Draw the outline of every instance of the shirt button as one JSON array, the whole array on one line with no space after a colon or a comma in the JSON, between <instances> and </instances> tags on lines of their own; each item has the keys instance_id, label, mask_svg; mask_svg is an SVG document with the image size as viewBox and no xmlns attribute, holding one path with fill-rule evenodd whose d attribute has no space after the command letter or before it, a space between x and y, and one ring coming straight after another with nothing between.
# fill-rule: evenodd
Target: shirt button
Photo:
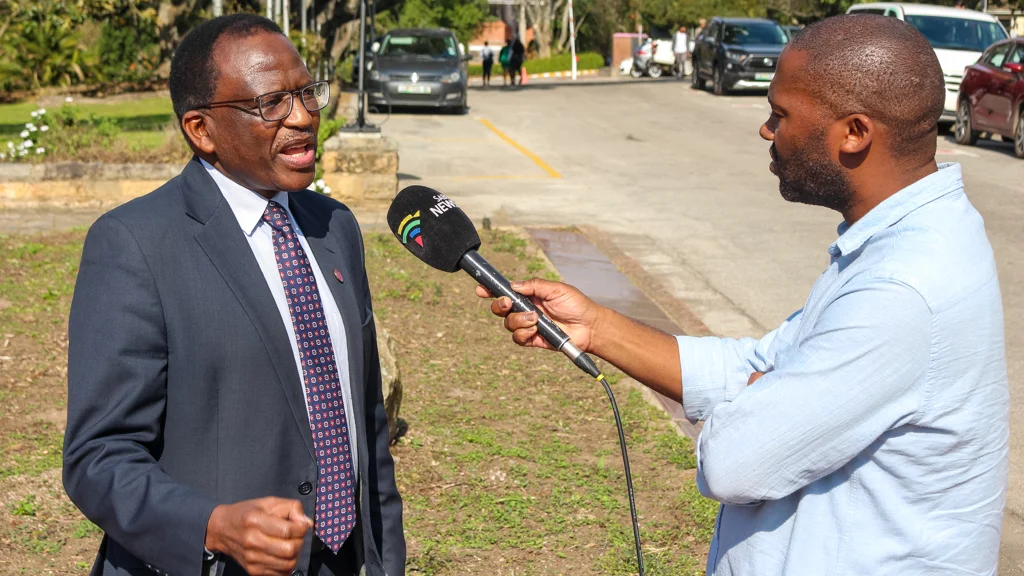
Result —
<instances>
[{"instance_id":1,"label":"shirt button","mask_svg":"<svg viewBox=\"0 0 1024 576\"><path fill-rule=\"evenodd\" d=\"M307 482L303 482L303 483L299 485L298 490L301 495L309 495L312 491L312 487L311 483Z\"/></svg>"},{"instance_id":2,"label":"shirt button","mask_svg":"<svg viewBox=\"0 0 1024 576\"><path fill-rule=\"evenodd\" d=\"M291 573L291 576L304 576L302 571L300 570L296 570Z\"/></svg>"}]
</instances>

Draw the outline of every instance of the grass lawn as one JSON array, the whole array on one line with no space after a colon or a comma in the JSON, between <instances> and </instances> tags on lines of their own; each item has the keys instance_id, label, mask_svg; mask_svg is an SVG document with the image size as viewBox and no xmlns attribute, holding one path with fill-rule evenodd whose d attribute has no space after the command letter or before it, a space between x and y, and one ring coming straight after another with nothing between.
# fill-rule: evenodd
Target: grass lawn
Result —
<instances>
[{"instance_id":1,"label":"grass lawn","mask_svg":"<svg viewBox=\"0 0 1024 576\"><path fill-rule=\"evenodd\" d=\"M127 131L138 131L159 130L174 120L174 116L170 98L153 96L134 99L120 100L107 103L83 103L73 102L72 104L81 110L116 119L119 127ZM26 123L32 121L31 112L37 110L38 106L30 101L20 103L0 105L0 135L15 134L21 131Z\"/></svg>"},{"instance_id":2,"label":"grass lawn","mask_svg":"<svg viewBox=\"0 0 1024 576\"><path fill-rule=\"evenodd\" d=\"M635 573L628 509L614 424L603 389L555 354L516 348L474 293L468 279L427 269L388 236L369 234L365 240L377 315L396 341L404 386L402 414L409 430L392 449L405 508L410 574L626 575ZM0 236L0 495L0 574L86 574L99 542L100 531L80 515L62 492L59 472L66 389L66 322L84 231L35 236ZM610 372L626 428L648 570L651 576L701 574L718 504L702 498L694 487L692 443L676 434L666 416L646 402L616 374ZM545 266L527 242L507 232L484 233L484 255L512 278L545 273Z\"/></svg>"}]
</instances>

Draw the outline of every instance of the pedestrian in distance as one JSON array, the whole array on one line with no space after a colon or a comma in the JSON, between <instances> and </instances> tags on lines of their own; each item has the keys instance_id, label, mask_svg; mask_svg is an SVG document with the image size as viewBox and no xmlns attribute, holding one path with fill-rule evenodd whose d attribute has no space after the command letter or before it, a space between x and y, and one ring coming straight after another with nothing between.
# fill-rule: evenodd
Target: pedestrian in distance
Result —
<instances>
[{"instance_id":1,"label":"pedestrian in distance","mask_svg":"<svg viewBox=\"0 0 1024 576\"><path fill-rule=\"evenodd\" d=\"M517 85L517 76L518 78L518 85L522 85L522 68L525 57L525 47L517 35L511 44L510 67L510 73L512 80L512 85Z\"/></svg>"},{"instance_id":2,"label":"pedestrian in distance","mask_svg":"<svg viewBox=\"0 0 1024 576\"><path fill-rule=\"evenodd\" d=\"M501 49L499 53L499 62L502 68L503 78L503 86L511 85L511 55L513 42L512 38L507 38L505 44Z\"/></svg>"},{"instance_id":3,"label":"pedestrian in distance","mask_svg":"<svg viewBox=\"0 0 1024 576\"><path fill-rule=\"evenodd\" d=\"M689 42L686 25L679 27L673 38L673 50L675 58L675 78L682 79L686 74L686 64L689 53Z\"/></svg>"},{"instance_id":4,"label":"pedestrian in distance","mask_svg":"<svg viewBox=\"0 0 1024 576\"><path fill-rule=\"evenodd\" d=\"M178 127L194 155L181 172L163 186L100 217L88 231L71 306L69 326L67 427L64 441L63 480L68 497L105 533L91 573L95 576L219 575L403 576L406 546L382 389L375 327L359 227L348 207L312 190L320 112L329 103L329 83L314 80L296 49L276 24L261 16L241 13L211 19L193 28L177 47L171 63L169 89Z\"/></svg>"},{"instance_id":5,"label":"pedestrian in distance","mask_svg":"<svg viewBox=\"0 0 1024 576\"><path fill-rule=\"evenodd\" d=\"M483 73L483 86L487 88L490 84L491 73L494 61L494 56L493 51L490 47L488 41L484 41L484 46L481 52Z\"/></svg>"},{"instance_id":6,"label":"pedestrian in distance","mask_svg":"<svg viewBox=\"0 0 1024 576\"><path fill-rule=\"evenodd\" d=\"M784 200L835 210L843 219L828 251L828 266L808 294L805 305L762 338L674 337L601 306L570 285L536 279L512 285L561 327L580 350L596 355L656 391L681 403L688 420L704 422L697 445L696 484L703 495L721 503L707 560L709 576L743 576L997 574L1009 464L1009 401L1002 302L995 260L982 218L965 193L960 164L936 162L938 126L946 95L943 71L929 41L915 28L896 18L862 14L831 17L804 29L782 52L768 96L771 113L759 130L769 146L770 166ZM512 313L508 297L490 304L518 345L551 348L537 332L537 313Z\"/></svg>"}]
</instances>

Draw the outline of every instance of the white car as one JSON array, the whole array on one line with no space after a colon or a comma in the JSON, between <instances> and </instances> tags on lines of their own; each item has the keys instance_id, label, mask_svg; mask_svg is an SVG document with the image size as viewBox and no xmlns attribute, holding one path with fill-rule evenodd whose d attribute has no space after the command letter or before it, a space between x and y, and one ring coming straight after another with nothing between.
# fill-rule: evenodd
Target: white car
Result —
<instances>
[{"instance_id":1,"label":"white car","mask_svg":"<svg viewBox=\"0 0 1024 576\"><path fill-rule=\"evenodd\" d=\"M946 95L942 120L953 122L956 117L959 87L966 67L974 64L985 50L994 43L1008 37L1007 32L997 18L988 14L971 10L931 5L903 3L877 2L862 4L855 4L848 9L847 13L870 13L894 17L906 22L922 33L933 47L940 63L945 79Z\"/></svg>"}]
</instances>

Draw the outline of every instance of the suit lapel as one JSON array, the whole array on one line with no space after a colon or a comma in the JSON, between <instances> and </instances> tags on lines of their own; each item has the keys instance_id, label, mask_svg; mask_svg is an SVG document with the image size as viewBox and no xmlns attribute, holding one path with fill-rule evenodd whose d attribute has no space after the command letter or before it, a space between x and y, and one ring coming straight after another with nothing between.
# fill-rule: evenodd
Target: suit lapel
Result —
<instances>
[{"instance_id":1,"label":"suit lapel","mask_svg":"<svg viewBox=\"0 0 1024 576\"><path fill-rule=\"evenodd\" d=\"M300 192L289 196L290 208L315 258L340 312L345 329L351 390L353 403L346 414L355 420L358 443L362 445L366 432L364 402L366 390L360 303L356 290L358 284L355 280L361 272L354 269L351 248L341 249L334 234L329 231L330 215L316 215L302 204ZM333 271L337 269L345 280L340 282ZM367 463L365 454L360 454L359 463Z\"/></svg>"},{"instance_id":2,"label":"suit lapel","mask_svg":"<svg viewBox=\"0 0 1024 576\"><path fill-rule=\"evenodd\" d=\"M236 218L201 164L195 162L186 167L184 191L189 215L205 224L194 236L239 301L261 337L278 375L278 379L310 456L315 462L315 456L303 391L287 331L266 281ZM198 166L201 174L195 173L194 166Z\"/></svg>"}]
</instances>

